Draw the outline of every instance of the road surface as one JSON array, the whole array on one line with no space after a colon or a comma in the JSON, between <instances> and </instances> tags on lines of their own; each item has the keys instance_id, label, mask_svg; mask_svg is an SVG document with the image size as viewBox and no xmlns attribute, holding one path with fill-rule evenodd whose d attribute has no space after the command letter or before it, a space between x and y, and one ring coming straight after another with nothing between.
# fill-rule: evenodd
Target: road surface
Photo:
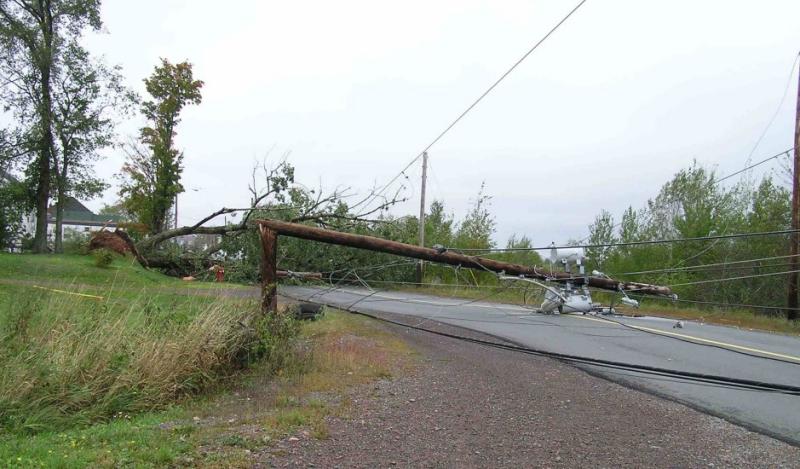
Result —
<instances>
[{"instance_id":1,"label":"road surface","mask_svg":"<svg viewBox=\"0 0 800 469\"><path fill-rule=\"evenodd\" d=\"M402 292L374 292L352 288L332 290L314 287L281 287L281 293L294 298L370 313L392 313L419 317L418 325L430 320L456 325L504 338L528 347L554 352L685 371L800 386L800 338L778 334L750 331L685 321L682 328L672 328L677 321L658 317L612 318L630 327L589 315L542 315L521 306L487 302L478 302ZM648 376L632 372L580 365L586 370L602 377L666 397L796 445L800 445L800 396L749 390L732 389L708 384L684 382L670 378Z\"/></svg>"}]
</instances>

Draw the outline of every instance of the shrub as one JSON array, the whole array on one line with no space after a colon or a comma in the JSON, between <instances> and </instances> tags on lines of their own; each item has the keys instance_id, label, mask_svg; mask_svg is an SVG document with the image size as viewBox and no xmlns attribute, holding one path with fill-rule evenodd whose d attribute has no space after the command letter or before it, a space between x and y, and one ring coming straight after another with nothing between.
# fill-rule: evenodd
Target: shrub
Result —
<instances>
[{"instance_id":1,"label":"shrub","mask_svg":"<svg viewBox=\"0 0 800 469\"><path fill-rule=\"evenodd\" d=\"M113 251L105 248L100 248L102 249L97 249L92 252L93 257L95 266L102 268L107 268L113 263L115 255Z\"/></svg>"}]
</instances>

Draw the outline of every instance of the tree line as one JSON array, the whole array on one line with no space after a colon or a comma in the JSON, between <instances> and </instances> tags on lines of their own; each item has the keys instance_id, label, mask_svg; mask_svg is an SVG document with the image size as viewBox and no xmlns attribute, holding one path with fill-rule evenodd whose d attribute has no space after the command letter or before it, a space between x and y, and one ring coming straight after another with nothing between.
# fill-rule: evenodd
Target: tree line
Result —
<instances>
[{"instance_id":1,"label":"tree line","mask_svg":"<svg viewBox=\"0 0 800 469\"><path fill-rule=\"evenodd\" d=\"M788 271L789 234L769 236L729 238L687 242L593 248L587 250L590 266L609 275L625 279L672 285L681 298L691 301L726 304L757 305L777 308L784 306L787 276L779 273ZM769 175L757 180L747 177L729 187L719 184L715 172L694 164L674 175L644 206L637 209L629 206L618 221L608 211L602 210L589 227L590 236L585 240L587 244L607 244L657 240L720 236L742 233L757 233L791 229L791 192ZM764 312L777 311L771 308L761 308Z\"/></svg>"},{"instance_id":2,"label":"tree line","mask_svg":"<svg viewBox=\"0 0 800 469\"><path fill-rule=\"evenodd\" d=\"M191 226L177 226L172 213L177 195L184 190L181 181L185 154L175 145L181 112L186 106L201 105L203 82L195 78L190 62L173 63L163 57L144 81L145 98L125 85L120 68L91 55L80 43L85 33L101 30L100 0L0 0L0 101L4 110L0 139L0 246L5 248L19 236L24 215L33 212L36 226L29 247L34 252L47 252L48 209L52 200L55 210L54 251L62 252L64 208L69 197L92 198L108 188L108 184L96 176L93 165L110 149L125 152L125 161L119 173L119 201L103 213L122 215L147 264L177 274L193 273L216 261L231 264L234 278L257 281L258 243L250 223L259 216L304 223L416 244L419 220L412 216L391 216L385 210L403 199L399 192L375 202L375 191L360 199L346 189L326 191L296 184L294 169L286 158L254 169L249 187L250 205L243 211L223 207ZM590 268L624 279L672 285L682 297L702 302L782 306L785 278L777 276L787 265L788 235L633 246L600 247L587 250ZM695 164L677 173L641 208L628 207L619 220L603 209L589 227L588 244L607 244L789 229L791 213L788 189L768 176L756 182L746 179L729 187L719 184L715 173ZM283 269L324 271L332 278L354 274L353 268L373 268L371 278L388 281L413 282L413 266L385 255L282 238L278 262ZM440 200L432 202L425 220L426 244L471 249L493 249L495 222L490 209L491 199L481 187L469 213L457 221ZM429 265L424 282L490 284L498 281L491 275ZM528 237L508 239L507 247L521 250L492 254L514 263L542 264ZM189 234L218 235L222 240L200 252L185 251L166 241ZM137 115L145 121L137 135L124 139L117 130L118 124ZM235 222L218 224L219 216L242 214Z\"/></svg>"},{"instance_id":3,"label":"tree line","mask_svg":"<svg viewBox=\"0 0 800 469\"><path fill-rule=\"evenodd\" d=\"M80 42L88 31L99 31L102 26L99 0L0 0L0 100L7 123L0 129L0 243L5 249L22 234L24 216L32 212L36 222L29 249L38 253L50 251L47 237L48 211L54 204L55 222L53 250L62 252L64 209L69 198L93 198L108 188L108 184L94 174L94 165L106 149L124 149L128 157L119 174L121 184L119 208L128 216L142 223L150 233L158 233L165 228L175 196L184 189L180 184L183 154L176 148L174 140L181 110L187 105L200 103L202 82L193 78L191 63L172 64L164 58L144 82L148 97L144 100L124 84L119 66L111 66L90 54ZM121 120L132 118L137 108L148 123L124 146L116 129Z\"/></svg>"}]
</instances>

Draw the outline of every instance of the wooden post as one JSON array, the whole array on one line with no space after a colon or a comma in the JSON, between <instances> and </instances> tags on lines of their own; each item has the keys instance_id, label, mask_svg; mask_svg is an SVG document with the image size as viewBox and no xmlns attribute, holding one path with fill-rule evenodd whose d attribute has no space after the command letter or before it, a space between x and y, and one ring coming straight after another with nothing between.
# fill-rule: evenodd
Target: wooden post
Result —
<instances>
[{"instance_id":1,"label":"wooden post","mask_svg":"<svg viewBox=\"0 0 800 469\"><path fill-rule=\"evenodd\" d=\"M800 73L798 79L798 90L794 140L793 184L792 199L791 225L793 230L800 230ZM790 270L794 272L789 274L788 283L787 316L789 320L798 320L798 273L795 273L800 267L800 259L798 259L798 252L800 245L800 233L795 231L790 236L790 257Z\"/></svg>"},{"instance_id":2,"label":"wooden post","mask_svg":"<svg viewBox=\"0 0 800 469\"><path fill-rule=\"evenodd\" d=\"M277 238L278 234L273 230L268 228L263 225L259 225L259 232L262 246L261 259L262 299L262 312L265 314L277 312Z\"/></svg>"}]
</instances>

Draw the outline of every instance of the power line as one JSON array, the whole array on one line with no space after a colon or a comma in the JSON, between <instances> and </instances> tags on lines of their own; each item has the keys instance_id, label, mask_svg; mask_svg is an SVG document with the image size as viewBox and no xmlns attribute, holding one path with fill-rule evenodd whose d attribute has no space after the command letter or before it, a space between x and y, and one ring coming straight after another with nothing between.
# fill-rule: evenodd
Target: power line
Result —
<instances>
[{"instance_id":1,"label":"power line","mask_svg":"<svg viewBox=\"0 0 800 469\"><path fill-rule=\"evenodd\" d=\"M581 0L576 6L553 27L504 73L485 91L471 104L434 139L393 178L376 193L370 197L370 201L375 198L381 196L386 189L387 189L426 152L442 138L464 117L481 101L546 40L569 18L588 0Z\"/></svg>"},{"instance_id":2,"label":"power line","mask_svg":"<svg viewBox=\"0 0 800 469\"><path fill-rule=\"evenodd\" d=\"M745 164L749 163L753 155L765 136L779 114L781 109L782 108L792 84L792 77L794 73L795 66L800 58L800 51L795 57L794 61L793 61L784 91L777 107L771 118L754 145L746 160Z\"/></svg>"},{"instance_id":3,"label":"power line","mask_svg":"<svg viewBox=\"0 0 800 469\"><path fill-rule=\"evenodd\" d=\"M554 249L560 249L579 248L586 249L643 245L662 244L685 242L714 240L725 239L769 236L782 235L800 232L800 230L789 230L780 230L760 232L741 233L684 238L638 241L596 244L585 244L571 245L551 246L527 248L464 248L448 247L449 250L465 253L470 252L484 252L488 253L503 252L515 252L540 251Z\"/></svg>"},{"instance_id":4,"label":"power line","mask_svg":"<svg viewBox=\"0 0 800 469\"><path fill-rule=\"evenodd\" d=\"M763 277L781 275L796 273L800 272L800 270L790 270L792 271L772 272L774 273L755 274L746 276L730 277L719 279L715 279L705 280L690 282L668 285L669 287L684 286L694 285L701 284L722 282L729 281Z\"/></svg>"},{"instance_id":5,"label":"power line","mask_svg":"<svg viewBox=\"0 0 800 469\"><path fill-rule=\"evenodd\" d=\"M714 180L714 184L717 184L723 181L742 173L781 156L790 154L790 152L794 150L794 147L791 148L762 160L758 162L748 166L740 170L730 174L715 181Z\"/></svg>"},{"instance_id":6,"label":"power line","mask_svg":"<svg viewBox=\"0 0 800 469\"><path fill-rule=\"evenodd\" d=\"M751 263L769 260L783 259L800 256L800 255L785 255L781 256L776 256L761 258L727 262L704 264L693 266L669 268L667 269L658 269L620 273L619 275L634 275L669 272L677 272L693 270L704 270L710 267L723 267L747 263ZM769 267L767 266L753 266L756 267ZM783 264L779 264L776 266L785 265Z\"/></svg>"},{"instance_id":7,"label":"power line","mask_svg":"<svg viewBox=\"0 0 800 469\"><path fill-rule=\"evenodd\" d=\"M385 318L372 314L350 309L349 312L391 324L458 340L511 351L557 359L569 363L596 366L603 368L618 369L633 371L647 375L666 376L689 382L702 383L711 383L737 389L755 390L793 395L800 395L800 387L778 383L774 383L738 378L662 368L608 360L565 354L526 347L510 343L506 344L452 334L409 324ZM329 305L336 308L338 305Z\"/></svg>"},{"instance_id":8,"label":"power line","mask_svg":"<svg viewBox=\"0 0 800 469\"><path fill-rule=\"evenodd\" d=\"M800 308L791 308L774 306L732 303L717 302L711 301L694 300L679 298L666 298L654 296L629 293L629 296L645 299L694 304L712 306L717 306L727 308L742 308L759 309L783 311L788 310L796 310L800 311Z\"/></svg>"}]
</instances>

